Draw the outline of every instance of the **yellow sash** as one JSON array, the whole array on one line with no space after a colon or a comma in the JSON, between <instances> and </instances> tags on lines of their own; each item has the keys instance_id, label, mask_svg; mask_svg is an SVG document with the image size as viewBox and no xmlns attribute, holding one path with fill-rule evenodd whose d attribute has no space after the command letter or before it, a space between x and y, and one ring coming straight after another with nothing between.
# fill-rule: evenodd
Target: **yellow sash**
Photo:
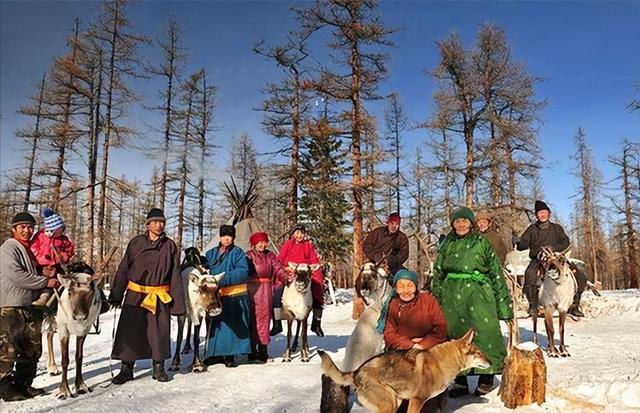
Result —
<instances>
[{"instance_id":1,"label":"yellow sash","mask_svg":"<svg viewBox=\"0 0 640 413\"><path fill-rule=\"evenodd\" d=\"M132 281L128 281L127 289L134 292L146 294L141 306L156 315L157 299L159 298L163 303L167 304L173 300L168 293L170 290L170 285L148 286L140 285Z\"/></svg>"},{"instance_id":2,"label":"yellow sash","mask_svg":"<svg viewBox=\"0 0 640 413\"><path fill-rule=\"evenodd\" d=\"M247 285L246 283L242 284L239 284L222 287L220 288L219 292L221 296L234 296L244 294L246 294L248 290Z\"/></svg>"}]
</instances>

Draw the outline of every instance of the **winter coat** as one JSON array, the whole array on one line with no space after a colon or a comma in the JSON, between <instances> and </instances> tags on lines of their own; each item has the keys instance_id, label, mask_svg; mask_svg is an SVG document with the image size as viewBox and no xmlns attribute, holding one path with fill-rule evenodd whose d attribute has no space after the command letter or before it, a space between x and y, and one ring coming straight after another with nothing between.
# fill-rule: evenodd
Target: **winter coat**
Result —
<instances>
[{"instance_id":1,"label":"winter coat","mask_svg":"<svg viewBox=\"0 0 640 413\"><path fill-rule=\"evenodd\" d=\"M402 268L404 262L408 259L409 253L409 244L407 236L403 232L399 230L394 233L389 232L387 226L381 226L369 232L364 241L363 246L363 251L368 260L375 262L379 262L386 253L386 258L390 269L393 274Z\"/></svg>"},{"instance_id":2,"label":"winter coat","mask_svg":"<svg viewBox=\"0 0 640 413\"><path fill-rule=\"evenodd\" d=\"M263 252L258 252L252 249L246 253L249 265L249 293L252 303L253 315L251 331L253 344L259 344L268 345L270 341L270 325L273 295L273 289L282 286L286 281L287 276L284 269L273 252L266 250Z\"/></svg>"},{"instance_id":3,"label":"winter coat","mask_svg":"<svg viewBox=\"0 0 640 413\"><path fill-rule=\"evenodd\" d=\"M494 249L497 254L500 264L503 265L505 260L506 255L509 251L509 250L502 239L500 235L492 225L486 232L480 234L489 240Z\"/></svg>"},{"instance_id":4,"label":"winter coat","mask_svg":"<svg viewBox=\"0 0 640 413\"><path fill-rule=\"evenodd\" d=\"M290 238L283 243L278 254L278 259L282 265L286 268L289 263L304 264L321 264L314 246L310 239L305 239L301 242L297 242L294 238ZM313 308L322 308L324 300L324 276L321 268L319 268L312 273L311 287L313 300Z\"/></svg>"},{"instance_id":5,"label":"winter coat","mask_svg":"<svg viewBox=\"0 0 640 413\"><path fill-rule=\"evenodd\" d=\"M127 361L142 359L165 360L171 356L170 315L183 315L186 311L183 286L179 262L179 252L175 243L164 234L157 240L151 241L146 233L133 238L129 243L115 275L111 288L110 300L120 301L124 298L124 303L120 317L112 352L112 358ZM140 306L146 295L128 289L129 280L141 286L152 286L169 285L170 302L165 304L158 298L155 314Z\"/></svg>"},{"instance_id":6,"label":"winter coat","mask_svg":"<svg viewBox=\"0 0 640 413\"><path fill-rule=\"evenodd\" d=\"M425 350L446 341L447 325L444 315L436 299L429 292L418 292L417 296L410 302L404 303L396 296L390 301L384 331L384 339L387 350L408 350L414 345L413 338L423 338L419 343Z\"/></svg>"},{"instance_id":7,"label":"winter coat","mask_svg":"<svg viewBox=\"0 0 640 413\"><path fill-rule=\"evenodd\" d=\"M39 266L43 267L54 266L58 264L65 265L70 261L74 254L74 245L64 233L55 239L47 235L44 230L41 229L36 233L32 239L30 248L37 260ZM59 253L59 260L53 252L51 246L53 245Z\"/></svg>"},{"instance_id":8,"label":"winter coat","mask_svg":"<svg viewBox=\"0 0 640 413\"><path fill-rule=\"evenodd\" d=\"M491 367L487 369L475 369L475 374L497 374L502 371L506 350L498 320L507 320L513 318L510 295L506 286L503 273L496 253L488 240L475 231L459 238L453 231L445 239L434 264L433 294L439 302L446 318L448 337L452 339L462 337L471 326L476 330L475 342L491 362Z\"/></svg>"},{"instance_id":9,"label":"winter coat","mask_svg":"<svg viewBox=\"0 0 640 413\"><path fill-rule=\"evenodd\" d=\"M210 335L208 341L206 357L245 354L250 353L250 332L251 308L247 285L249 277L249 269L246 255L240 247L232 245L222 253L219 246L213 248L206 252L206 256L209 266L209 274L225 273L220 283L221 290L222 312L219 316L212 318L207 317L207 326L210 326ZM224 294L225 287L234 286L243 291L229 295Z\"/></svg>"},{"instance_id":10,"label":"winter coat","mask_svg":"<svg viewBox=\"0 0 640 413\"><path fill-rule=\"evenodd\" d=\"M561 225L547 221L543 224L538 221L527 228L516 246L519 251L530 249L529 256L532 259L536 259L543 246L549 246L553 251L558 252L566 250L570 246L570 241Z\"/></svg>"},{"instance_id":11,"label":"winter coat","mask_svg":"<svg viewBox=\"0 0 640 413\"><path fill-rule=\"evenodd\" d=\"M37 274L35 257L33 255L24 244L14 238L8 238L0 247L0 308L9 307L30 307L32 302L36 299L42 288L47 287L47 278Z\"/></svg>"}]
</instances>

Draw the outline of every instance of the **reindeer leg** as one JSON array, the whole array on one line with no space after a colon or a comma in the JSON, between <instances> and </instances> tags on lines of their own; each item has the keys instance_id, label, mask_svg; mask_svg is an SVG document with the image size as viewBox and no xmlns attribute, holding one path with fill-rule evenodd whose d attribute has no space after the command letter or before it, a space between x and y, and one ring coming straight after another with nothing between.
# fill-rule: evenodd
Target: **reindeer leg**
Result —
<instances>
[{"instance_id":1,"label":"reindeer leg","mask_svg":"<svg viewBox=\"0 0 640 413\"><path fill-rule=\"evenodd\" d=\"M62 337L62 335L60 339L61 347L61 352L62 358L61 362L62 372L61 382L59 387L59 391L57 395L57 399L65 399L73 396L69 388L68 383L67 376L69 361L69 336Z\"/></svg>"},{"instance_id":2,"label":"reindeer leg","mask_svg":"<svg viewBox=\"0 0 640 413\"><path fill-rule=\"evenodd\" d=\"M566 318L567 314L566 312L560 312L559 317L559 324L560 342L560 346L559 350L562 357L570 357L570 355L567 349L566 348L564 339L565 325Z\"/></svg>"},{"instance_id":3,"label":"reindeer leg","mask_svg":"<svg viewBox=\"0 0 640 413\"><path fill-rule=\"evenodd\" d=\"M182 354L187 354L191 353L192 350L191 345L191 337L192 323L190 319L189 319L187 323L187 335L185 341L185 346L183 347Z\"/></svg>"},{"instance_id":4,"label":"reindeer leg","mask_svg":"<svg viewBox=\"0 0 640 413\"><path fill-rule=\"evenodd\" d=\"M61 374L56 364L54 351L53 344L53 340L54 332L48 332L47 335L48 357L47 369L50 376L55 376Z\"/></svg>"},{"instance_id":5,"label":"reindeer leg","mask_svg":"<svg viewBox=\"0 0 640 413\"><path fill-rule=\"evenodd\" d=\"M287 323L287 346L284 354L283 355L283 362L290 362L291 360L291 337L293 320L288 318Z\"/></svg>"},{"instance_id":6,"label":"reindeer leg","mask_svg":"<svg viewBox=\"0 0 640 413\"><path fill-rule=\"evenodd\" d=\"M308 320L306 317L305 319L301 321L302 325L302 333L301 337L302 341L301 354L301 361L304 362L308 362L309 360L308 338L307 334L308 328Z\"/></svg>"},{"instance_id":7,"label":"reindeer leg","mask_svg":"<svg viewBox=\"0 0 640 413\"><path fill-rule=\"evenodd\" d=\"M207 367L203 364L200 358L199 347L199 335L201 323L201 319L199 324L193 326L193 348L194 356L192 365L190 370L197 373L206 371Z\"/></svg>"},{"instance_id":8,"label":"reindeer leg","mask_svg":"<svg viewBox=\"0 0 640 413\"><path fill-rule=\"evenodd\" d=\"M291 349L292 352L296 352L298 348L299 342L299 338L301 325L301 321L300 320L296 320L296 331L295 336Z\"/></svg>"},{"instance_id":9,"label":"reindeer leg","mask_svg":"<svg viewBox=\"0 0 640 413\"><path fill-rule=\"evenodd\" d=\"M87 393L91 391L84 381L82 372L83 354L83 347L86 336L77 336L76 341L76 347L75 362L76 368L75 387L76 393L81 394Z\"/></svg>"},{"instance_id":10,"label":"reindeer leg","mask_svg":"<svg viewBox=\"0 0 640 413\"><path fill-rule=\"evenodd\" d=\"M168 370L171 371L179 371L181 362L180 354L180 350L182 343L184 326L185 322L185 316L177 316L178 325L177 334L177 338L174 356L173 360Z\"/></svg>"},{"instance_id":11,"label":"reindeer leg","mask_svg":"<svg viewBox=\"0 0 640 413\"><path fill-rule=\"evenodd\" d=\"M554 338L553 313L553 309L545 308L545 326L547 334L548 342L547 352L550 357L558 357L558 352L554 342Z\"/></svg>"}]
</instances>

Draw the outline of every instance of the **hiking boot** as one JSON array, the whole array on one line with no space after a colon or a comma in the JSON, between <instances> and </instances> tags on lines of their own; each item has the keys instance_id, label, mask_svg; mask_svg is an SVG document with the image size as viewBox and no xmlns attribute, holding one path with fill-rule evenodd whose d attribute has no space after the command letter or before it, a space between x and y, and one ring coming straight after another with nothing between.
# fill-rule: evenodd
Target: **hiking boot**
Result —
<instances>
[{"instance_id":1,"label":"hiking boot","mask_svg":"<svg viewBox=\"0 0 640 413\"><path fill-rule=\"evenodd\" d=\"M258 353L257 358L261 363L265 363L268 361L269 357L267 347L267 345L263 345L261 344L259 345L258 346Z\"/></svg>"},{"instance_id":2,"label":"hiking boot","mask_svg":"<svg viewBox=\"0 0 640 413\"><path fill-rule=\"evenodd\" d=\"M468 395L469 394L469 390L466 376L457 376L452 387L449 391L449 398L455 398Z\"/></svg>"},{"instance_id":3,"label":"hiking boot","mask_svg":"<svg viewBox=\"0 0 640 413\"><path fill-rule=\"evenodd\" d=\"M493 390L493 383L494 375L490 374L481 374L478 381L478 385L474 393L475 396L482 396L487 394Z\"/></svg>"},{"instance_id":4,"label":"hiking boot","mask_svg":"<svg viewBox=\"0 0 640 413\"><path fill-rule=\"evenodd\" d=\"M28 399L33 396L27 396L19 387L9 380L7 380L0 383L0 399L6 402L16 401L20 401Z\"/></svg>"},{"instance_id":5,"label":"hiking boot","mask_svg":"<svg viewBox=\"0 0 640 413\"><path fill-rule=\"evenodd\" d=\"M325 335L321 327L321 322L322 314L323 310L320 308L314 308L313 311L313 318L311 326L311 331L315 333L317 336L322 337Z\"/></svg>"},{"instance_id":6,"label":"hiking boot","mask_svg":"<svg viewBox=\"0 0 640 413\"><path fill-rule=\"evenodd\" d=\"M568 310L568 313L574 316L579 317L585 317L584 313L582 312L577 304L572 304Z\"/></svg>"},{"instance_id":7,"label":"hiking boot","mask_svg":"<svg viewBox=\"0 0 640 413\"><path fill-rule=\"evenodd\" d=\"M283 321L281 320L273 320L273 325L270 331L270 336L274 336L283 332Z\"/></svg>"},{"instance_id":8,"label":"hiking boot","mask_svg":"<svg viewBox=\"0 0 640 413\"><path fill-rule=\"evenodd\" d=\"M134 362L129 362L123 361L121 364L121 369L118 375L112 378L112 383L118 385L123 384L128 381L134 380L133 373Z\"/></svg>"},{"instance_id":9,"label":"hiking boot","mask_svg":"<svg viewBox=\"0 0 640 413\"><path fill-rule=\"evenodd\" d=\"M26 385L19 383L15 383L15 387L26 396L28 397L26 398L31 398L43 395L45 394L45 390L41 388L35 388L30 385Z\"/></svg>"},{"instance_id":10,"label":"hiking boot","mask_svg":"<svg viewBox=\"0 0 640 413\"><path fill-rule=\"evenodd\" d=\"M39 298L31 303L33 306L40 307L46 307L47 304L53 292L49 289L47 289L40 294Z\"/></svg>"},{"instance_id":11,"label":"hiking boot","mask_svg":"<svg viewBox=\"0 0 640 413\"><path fill-rule=\"evenodd\" d=\"M229 368L233 368L237 367L234 356L232 355L228 356L224 356L224 363L225 367Z\"/></svg>"},{"instance_id":12,"label":"hiking boot","mask_svg":"<svg viewBox=\"0 0 640 413\"><path fill-rule=\"evenodd\" d=\"M165 370L164 361L164 360L161 361L153 360L152 364L153 370L152 378L158 381L159 382L167 382L169 379L167 374Z\"/></svg>"},{"instance_id":13,"label":"hiking boot","mask_svg":"<svg viewBox=\"0 0 640 413\"><path fill-rule=\"evenodd\" d=\"M251 351L248 355L248 361L250 362L254 362L258 361L258 353L255 347L252 347Z\"/></svg>"}]
</instances>

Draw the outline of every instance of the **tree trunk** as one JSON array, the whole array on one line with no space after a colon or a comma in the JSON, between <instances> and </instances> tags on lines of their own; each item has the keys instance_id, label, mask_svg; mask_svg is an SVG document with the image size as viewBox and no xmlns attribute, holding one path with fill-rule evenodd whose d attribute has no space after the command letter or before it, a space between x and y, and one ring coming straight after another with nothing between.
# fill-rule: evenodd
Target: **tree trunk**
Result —
<instances>
[{"instance_id":1,"label":"tree trunk","mask_svg":"<svg viewBox=\"0 0 640 413\"><path fill-rule=\"evenodd\" d=\"M628 162L629 152L629 146L627 143L623 150L622 162L623 182L623 187L625 203L625 221L627 245L628 274L629 280L629 288L639 288L638 277L638 269L636 263L637 255L635 241L635 231L633 225L631 190L629 175L629 166Z\"/></svg>"},{"instance_id":2,"label":"tree trunk","mask_svg":"<svg viewBox=\"0 0 640 413\"><path fill-rule=\"evenodd\" d=\"M40 124L42 113L42 109L44 90L45 87L46 71L43 75L39 92L38 103L36 115L36 120L31 149L31 154L28 167L26 189L25 194L25 198L23 206L23 211L27 213L30 202L33 182L34 169L37 146L40 134Z\"/></svg>"},{"instance_id":3,"label":"tree trunk","mask_svg":"<svg viewBox=\"0 0 640 413\"><path fill-rule=\"evenodd\" d=\"M538 347L535 351L521 350L515 347L511 349L511 353L506 359L499 393L504 404L508 408L514 409L519 406L529 405L535 402L539 405L545 402L545 397L547 377L546 366L542 350Z\"/></svg>"}]
</instances>

